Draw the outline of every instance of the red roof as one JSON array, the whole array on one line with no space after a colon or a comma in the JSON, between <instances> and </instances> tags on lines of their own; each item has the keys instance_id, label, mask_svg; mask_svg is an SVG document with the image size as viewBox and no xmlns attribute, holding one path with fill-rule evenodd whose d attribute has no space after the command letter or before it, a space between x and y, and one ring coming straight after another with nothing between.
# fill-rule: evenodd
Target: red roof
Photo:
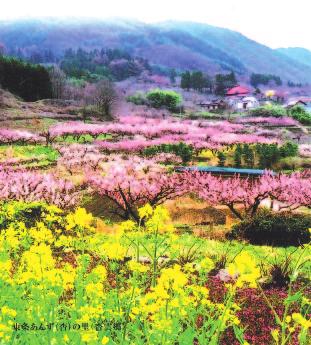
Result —
<instances>
[{"instance_id":1,"label":"red roof","mask_svg":"<svg viewBox=\"0 0 311 345\"><path fill-rule=\"evenodd\" d=\"M229 90L226 94L227 96L242 95L246 95L250 93L250 90L244 87L237 85L239 86L236 86Z\"/></svg>"}]
</instances>

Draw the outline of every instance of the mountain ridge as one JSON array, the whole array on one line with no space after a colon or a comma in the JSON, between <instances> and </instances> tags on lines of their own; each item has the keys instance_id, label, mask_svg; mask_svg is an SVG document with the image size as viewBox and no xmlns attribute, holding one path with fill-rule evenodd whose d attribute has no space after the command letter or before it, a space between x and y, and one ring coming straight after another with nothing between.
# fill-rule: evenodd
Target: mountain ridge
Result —
<instances>
[{"instance_id":1,"label":"mountain ridge","mask_svg":"<svg viewBox=\"0 0 311 345\"><path fill-rule=\"evenodd\" d=\"M286 48L279 48L275 50L279 52L281 52L280 53L305 65L311 67L311 50L301 47L290 47Z\"/></svg>"},{"instance_id":2,"label":"mountain ridge","mask_svg":"<svg viewBox=\"0 0 311 345\"><path fill-rule=\"evenodd\" d=\"M86 49L115 48L121 48L131 53L148 59L151 63L180 70L191 69L199 69L212 74L229 71L234 71L242 76L254 73L273 74L278 75L286 82L287 80L306 83L311 82L311 63L307 64L293 55L285 54L282 50L270 48L251 39L238 32L202 23L169 21L150 24L128 19L118 19L112 18L105 20L86 18L49 18L39 19L13 20L0 22L0 41L9 49L23 49L27 52L46 49L50 49L57 54L62 54L65 49L80 47Z\"/></svg>"}]
</instances>

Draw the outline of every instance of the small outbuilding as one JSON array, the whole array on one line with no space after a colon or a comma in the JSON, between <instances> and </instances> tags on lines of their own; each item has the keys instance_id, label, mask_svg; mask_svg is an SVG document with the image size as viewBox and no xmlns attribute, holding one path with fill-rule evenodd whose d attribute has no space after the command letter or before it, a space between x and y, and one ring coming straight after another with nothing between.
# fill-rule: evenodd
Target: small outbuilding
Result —
<instances>
[{"instance_id":1,"label":"small outbuilding","mask_svg":"<svg viewBox=\"0 0 311 345\"><path fill-rule=\"evenodd\" d=\"M222 110L226 108L227 107L227 103L223 100L222 99L218 100L217 99L209 102L202 102L198 104L200 107L205 108L208 110L213 111L218 110Z\"/></svg>"},{"instance_id":2,"label":"small outbuilding","mask_svg":"<svg viewBox=\"0 0 311 345\"><path fill-rule=\"evenodd\" d=\"M248 96L246 97L235 97L231 98L228 100L228 104L231 109L235 111L244 111L252 109L259 107L259 102L256 97L252 96Z\"/></svg>"}]
</instances>

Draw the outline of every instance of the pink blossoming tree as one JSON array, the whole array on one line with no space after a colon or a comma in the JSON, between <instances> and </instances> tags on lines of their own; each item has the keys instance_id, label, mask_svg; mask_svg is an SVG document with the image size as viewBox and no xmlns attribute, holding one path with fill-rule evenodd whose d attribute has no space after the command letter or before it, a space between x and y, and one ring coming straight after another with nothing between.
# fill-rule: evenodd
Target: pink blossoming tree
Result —
<instances>
[{"instance_id":1,"label":"pink blossoming tree","mask_svg":"<svg viewBox=\"0 0 311 345\"><path fill-rule=\"evenodd\" d=\"M131 159L127 161L115 161L110 164L104 174L98 174L88 177L88 184L100 195L107 198L112 201L115 206L115 214L124 219L132 219L138 222L139 218L137 208L147 203L153 207L184 193L185 180L183 174L174 173L170 174L166 172L163 168L151 161L146 160L134 161Z\"/></svg>"}]
</instances>

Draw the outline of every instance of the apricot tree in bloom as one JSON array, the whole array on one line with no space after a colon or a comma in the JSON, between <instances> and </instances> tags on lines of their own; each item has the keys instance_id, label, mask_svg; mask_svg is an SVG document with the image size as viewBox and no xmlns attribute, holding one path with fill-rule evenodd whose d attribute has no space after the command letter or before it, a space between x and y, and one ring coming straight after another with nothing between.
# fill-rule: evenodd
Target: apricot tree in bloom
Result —
<instances>
[{"instance_id":1,"label":"apricot tree in bloom","mask_svg":"<svg viewBox=\"0 0 311 345\"><path fill-rule=\"evenodd\" d=\"M59 167L64 167L71 175L75 172L79 171L92 170L97 170L103 162L107 161L107 157L100 153L97 147L91 145L75 144L71 144L73 145L56 147L61 155L57 162Z\"/></svg>"},{"instance_id":2,"label":"apricot tree in bloom","mask_svg":"<svg viewBox=\"0 0 311 345\"><path fill-rule=\"evenodd\" d=\"M70 182L65 180L57 179L50 174L42 174L31 172L25 172L9 170L0 170L0 200L18 200L27 202L38 201L43 201L57 206L61 208L69 208L77 204L79 200L79 194L75 186Z\"/></svg>"},{"instance_id":3,"label":"apricot tree in bloom","mask_svg":"<svg viewBox=\"0 0 311 345\"><path fill-rule=\"evenodd\" d=\"M259 207L264 200L278 200L279 209L285 209L292 210L302 206L311 207L311 178L307 174L301 173L295 173L291 175L287 175L283 174L275 175L268 171L258 179L242 178L238 175L230 178L225 178L213 176L209 174L197 172L188 172L186 178L188 186L188 190L195 193L204 200L213 205L226 205L236 217L242 220L247 217L251 217L255 215Z\"/></svg>"},{"instance_id":4,"label":"apricot tree in bloom","mask_svg":"<svg viewBox=\"0 0 311 345\"><path fill-rule=\"evenodd\" d=\"M44 139L39 136L30 132L22 130L15 130L11 129L1 128L0 131L0 143L4 144L21 143L36 143L41 141Z\"/></svg>"},{"instance_id":5,"label":"apricot tree in bloom","mask_svg":"<svg viewBox=\"0 0 311 345\"><path fill-rule=\"evenodd\" d=\"M137 209L148 202L153 207L184 193L185 187L185 182L183 174L174 173L170 174L166 172L164 168L156 164L152 161L144 160L130 160L116 161L112 162L104 173L91 176L88 179L88 183L98 194L111 200L115 206L114 213L124 219L132 219L139 223L139 217Z\"/></svg>"}]
</instances>

